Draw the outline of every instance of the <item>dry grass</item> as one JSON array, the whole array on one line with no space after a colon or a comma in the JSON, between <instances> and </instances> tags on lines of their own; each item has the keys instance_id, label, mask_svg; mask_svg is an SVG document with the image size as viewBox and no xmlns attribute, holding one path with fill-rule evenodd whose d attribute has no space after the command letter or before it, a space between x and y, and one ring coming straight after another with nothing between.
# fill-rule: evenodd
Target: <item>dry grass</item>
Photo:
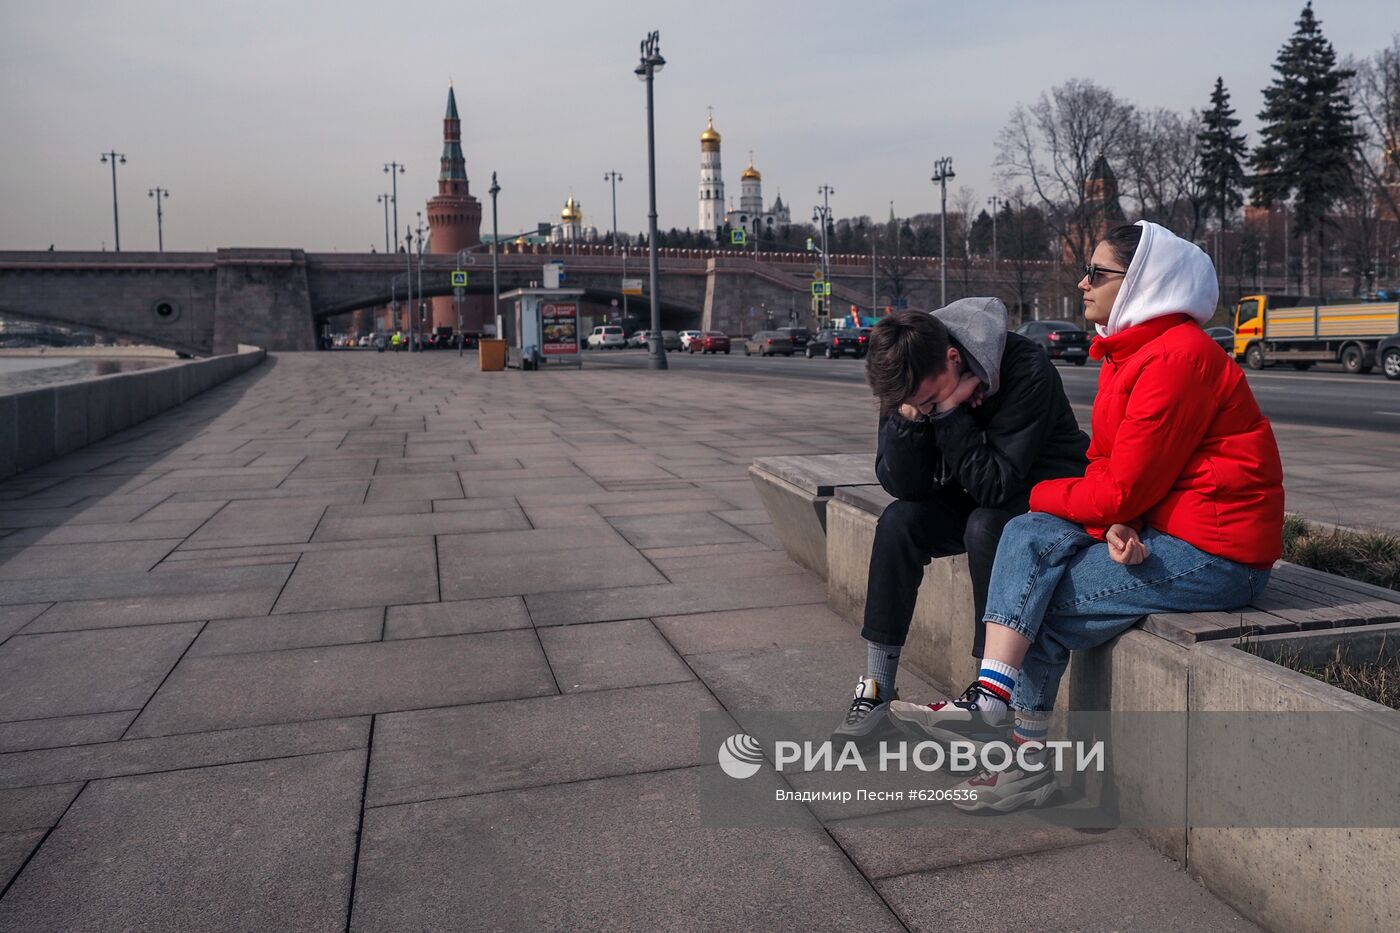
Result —
<instances>
[{"instance_id":1,"label":"dry grass","mask_svg":"<svg viewBox=\"0 0 1400 933\"><path fill-rule=\"evenodd\" d=\"M1337 646L1332 657L1320 666L1303 664L1298 651L1287 652L1272 660L1281 665L1347 691L1353 694L1395 709L1400 709L1400 668L1393 653L1383 642L1374 659L1357 662L1343 655L1342 646ZM1246 645L1246 649L1256 654L1260 653L1255 645Z\"/></svg>"},{"instance_id":2,"label":"dry grass","mask_svg":"<svg viewBox=\"0 0 1400 933\"><path fill-rule=\"evenodd\" d=\"M1311 526L1299 517L1290 515L1285 520L1283 535L1283 558L1293 563L1356 580L1400 591L1400 537L1380 532L1360 532L1337 529L1325 530Z\"/></svg>"}]
</instances>

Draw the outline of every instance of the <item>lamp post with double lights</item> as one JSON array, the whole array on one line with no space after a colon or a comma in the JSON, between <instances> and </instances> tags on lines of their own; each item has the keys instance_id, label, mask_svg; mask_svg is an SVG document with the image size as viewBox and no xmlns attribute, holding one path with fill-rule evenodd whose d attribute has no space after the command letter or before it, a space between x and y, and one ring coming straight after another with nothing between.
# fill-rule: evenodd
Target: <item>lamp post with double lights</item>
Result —
<instances>
[{"instance_id":1,"label":"lamp post with double lights","mask_svg":"<svg viewBox=\"0 0 1400 933\"><path fill-rule=\"evenodd\" d=\"M495 337L500 340L502 333L499 306L500 297L499 292L498 255L499 243L497 205L497 197L501 189L497 181L497 173L493 171L491 187L488 191L492 202L492 243L491 248L492 268L493 304L493 320L495 324Z\"/></svg>"},{"instance_id":2,"label":"lamp post with double lights","mask_svg":"<svg viewBox=\"0 0 1400 933\"><path fill-rule=\"evenodd\" d=\"M824 284L830 282L830 273L828 231L830 225L831 211L829 204L829 196L835 193L834 188L825 184L820 186L818 192L823 198L823 203L813 208L813 222L820 224L821 244L820 257L821 279ZM819 299L818 326L822 326L830 316L830 302L827 294L822 294Z\"/></svg>"},{"instance_id":3,"label":"lamp post with double lights","mask_svg":"<svg viewBox=\"0 0 1400 933\"><path fill-rule=\"evenodd\" d=\"M158 251L163 253L163 209L162 202L163 198L167 198L171 195L168 190L159 187L148 190L148 197L155 198L158 233Z\"/></svg>"},{"instance_id":4,"label":"lamp post with double lights","mask_svg":"<svg viewBox=\"0 0 1400 933\"><path fill-rule=\"evenodd\" d=\"M377 201L382 203L384 212L384 227L385 247L386 253L391 252L390 243L390 229L389 208L391 201L391 196L388 192L377 196Z\"/></svg>"},{"instance_id":5,"label":"lamp post with double lights","mask_svg":"<svg viewBox=\"0 0 1400 933\"><path fill-rule=\"evenodd\" d=\"M391 175L392 187L392 192L390 200L393 206L393 229L397 239L398 224L397 205L397 176L406 172L403 164L392 162L384 165L383 171ZM396 238L393 249L397 251L398 243Z\"/></svg>"},{"instance_id":6,"label":"lamp post with double lights","mask_svg":"<svg viewBox=\"0 0 1400 933\"><path fill-rule=\"evenodd\" d=\"M418 334L420 342L424 341L426 336L424 326L426 309L424 305L422 282L422 258L425 242L423 216L420 210L417 214L417 225L416 229L417 237L417 280L418 302Z\"/></svg>"},{"instance_id":7,"label":"lamp post with double lights","mask_svg":"<svg viewBox=\"0 0 1400 933\"><path fill-rule=\"evenodd\" d=\"M120 251L120 241L117 190L116 171L118 160L122 164L126 163L126 155L113 151L100 154L100 162L104 164L111 162L114 230L115 251Z\"/></svg>"},{"instance_id":8,"label":"lamp post with double lights","mask_svg":"<svg viewBox=\"0 0 1400 933\"><path fill-rule=\"evenodd\" d=\"M668 368L661 327L658 287L659 265L656 242L657 231L655 145L653 81L655 73L661 70L666 61L659 52L659 31L653 31L640 43L641 55L640 62L633 72L646 84L649 188L649 264L651 327L648 334L650 348L649 368L659 370Z\"/></svg>"},{"instance_id":9,"label":"lamp post with double lights","mask_svg":"<svg viewBox=\"0 0 1400 933\"><path fill-rule=\"evenodd\" d=\"M952 157L943 157L935 162L935 174L931 177L931 181L940 185L941 189L940 233L940 306L944 308L947 304L946 297L946 261L947 257L946 242L946 203L947 181L955 177L952 167Z\"/></svg>"},{"instance_id":10,"label":"lamp post with double lights","mask_svg":"<svg viewBox=\"0 0 1400 933\"><path fill-rule=\"evenodd\" d=\"M405 239L407 246L405 250L406 266L407 316L408 329L409 351L414 352L413 335L414 331L413 280L413 250L412 246L413 228L410 226L406 228Z\"/></svg>"},{"instance_id":11,"label":"lamp post with double lights","mask_svg":"<svg viewBox=\"0 0 1400 933\"><path fill-rule=\"evenodd\" d=\"M612 206L613 249L615 256L619 249L616 196L616 184L624 179L622 174L614 170L605 173L604 180L611 182ZM624 325L628 319L628 295L624 285L622 299L622 313ZM622 262L622 272L621 277L625 282L626 276L627 251L624 246L621 250Z\"/></svg>"}]
</instances>

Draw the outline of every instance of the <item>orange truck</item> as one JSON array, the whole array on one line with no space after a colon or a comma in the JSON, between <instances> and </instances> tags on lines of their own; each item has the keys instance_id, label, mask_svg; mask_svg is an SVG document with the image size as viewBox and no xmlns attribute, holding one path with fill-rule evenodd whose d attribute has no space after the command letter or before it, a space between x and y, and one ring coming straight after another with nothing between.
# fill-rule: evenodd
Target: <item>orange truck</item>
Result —
<instances>
[{"instance_id":1,"label":"orange truck","mask_svg":"<svg viewBox=\"0 0 1400 933\"><path fill-rule=\"evenodd\" d=\"M1234 321L1234 356L1252 369L1260 369L1280 363L1287 363L1303 371L1320 362L1337 362L1349 373L1369 373L1377 362L1377 349L1381 341L1400 332L1400 303L1320 304L1317 300L1265 295L1247 295L1238 301Z\"/></svg>"}]
</instances>

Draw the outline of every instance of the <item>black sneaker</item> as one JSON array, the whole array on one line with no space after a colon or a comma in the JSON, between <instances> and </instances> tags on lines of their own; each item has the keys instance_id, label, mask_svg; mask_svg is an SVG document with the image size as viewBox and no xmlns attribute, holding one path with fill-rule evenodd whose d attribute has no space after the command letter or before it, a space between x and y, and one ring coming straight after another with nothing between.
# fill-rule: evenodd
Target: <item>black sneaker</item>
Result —
<instances>
[{"instance_id":1,"label":"black sneaker","mask_svg":"<svg viewBox=\"0 0 1400 933\"><path fill-rule=\"evenodd\" d=\"M930 704L896 701L890 703L888 714L891 721L903 731L919 739L929 739L944 743L952 741L970 741L982 743L1006 738L1009 730L1005 722L1008 718L1005 709L990 713L982 708L982 697L993 698L975 680L957 700L945 700Z\"/></svg>"},{"instance_id":2,"label":"black sneaker","mask_svg":"<svg viewBox=\"0 0 1400 933\"><path fill-rule=\"evenodd\" d=\"M888 700L880 697L877 681L873 678L865 677L858 681L854 696L843 723L833 730L831 741L837 745L849 741L855 741L858 746L865 746L891 731L886 716L891 700L898 699L898 690Z\"/></svg>"}]
</instances>

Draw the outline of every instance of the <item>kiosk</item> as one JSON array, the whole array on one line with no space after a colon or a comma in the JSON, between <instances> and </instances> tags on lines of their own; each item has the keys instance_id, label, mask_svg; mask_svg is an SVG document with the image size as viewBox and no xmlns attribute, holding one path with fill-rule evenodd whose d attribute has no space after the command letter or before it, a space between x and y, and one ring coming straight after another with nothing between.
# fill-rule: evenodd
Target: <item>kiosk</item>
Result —
<instances>
[{"instance_id":1,"label":"kiosk","mask_svg":"<svg viewBox=\"0 0 1400 933\"><path fill-rule=\"evenodd\" d=\"M582 366L579 325L582 289L560 289L521 288L504 293L500 297L511 302L508 310L502 316L507 366L522 369L537 369L543 366Z\"/></svg>"}]
</instances>

